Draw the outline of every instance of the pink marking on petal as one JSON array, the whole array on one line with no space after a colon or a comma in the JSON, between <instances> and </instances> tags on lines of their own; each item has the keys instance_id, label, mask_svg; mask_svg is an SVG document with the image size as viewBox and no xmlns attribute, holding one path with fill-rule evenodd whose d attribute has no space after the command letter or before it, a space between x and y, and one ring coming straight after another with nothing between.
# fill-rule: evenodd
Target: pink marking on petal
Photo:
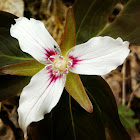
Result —
<instances>
[{"instance_id":1,"label":"pink marking on petal","mask_svg":"<svg viewBox=\"0 0 140 140\"><path fill-rule=\"evenodd\" d=\"M61 78L63 75L62 74L58 75L56 75L54 74L54 70L51 70L49 71L50 75L50 79L49 77L50 82L48 86L50 86L53 82L54 84L56 80Z\"/></svg>"},{"instance_id":2,"label":"pink marking on petal","mask_svg":"<svg viewBox=\"0 0 140 140\"><path fill-rule=\"evenodd\" d=\"M75 65L82 61L84 61L77 58L79 57L75 57L71 55L72 56L68 56L70 57L68 58L72 60L72 64L71 67L75 67Z\"/></svg>"},{"instance_id":3,"label":"pink marking on petal","mask_svg":"<svg viewBox=\"0 0 140 140\"><path fill-rule=\"evenodd\" d=\"M46 53L45 52L47 59L51 56L58 54L57 53L55 50L51 49L45 49Z\"/></svg>"},{"instance_id":4,"label":"pink marking on petal","mask_svg":"<svg viewBox=\"0 0 140 140\"><path fill-rule=\"evenodd\" d=\"M53 68L53 66L54 65L50 64L46 66L46 69L49 70Z\"/></svg>"}]
</instances>

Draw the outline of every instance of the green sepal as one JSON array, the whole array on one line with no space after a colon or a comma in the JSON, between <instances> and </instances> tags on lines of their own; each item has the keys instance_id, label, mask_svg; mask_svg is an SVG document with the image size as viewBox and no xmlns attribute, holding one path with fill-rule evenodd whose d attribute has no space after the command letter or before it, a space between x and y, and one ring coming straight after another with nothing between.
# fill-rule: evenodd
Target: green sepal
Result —
<instances>
[{"instance_id":1,"label":"green sepal","mask_svg":"<svg viewBox=\"0 0 140 140\"><path fill-rule=\"evenodd\" d=\"M75 46L76 36L76 32L75 21L73 13L73 11L72 7L70 7L67 12L66 19L65 27L64 32L64 34L60 45L61 51L63 56L65 56L65 55L69 49L70 49Z\"/></svg>"},{"instance_id":2,"label":"green sepal","mask_svg":"<svg viewBox=\"0 0 140 140\"><path fill-rule=\"evenodd\" d=\"M87 95L83 85L80 79L79 75L69 72L67 75L67 79L66 82L65 87L68 92L81 106L87 111L91 113L93 112L93 107L91 102Z\"/></svg>"},{"instance_id":3,"label":"green sepal","mask_svg":"<svg viewBox=\"0 0 140 140\"><path fill-rule=\"evenodd\" d=\"M42 64L35 60L29 60L31 61L27 61L23 62L10 65L6 66L1 68L0 71L6 74L14 75L25 76L32 76L36 74L38 72L43 68L46 66Z\"/></svg>"}]
</instances>

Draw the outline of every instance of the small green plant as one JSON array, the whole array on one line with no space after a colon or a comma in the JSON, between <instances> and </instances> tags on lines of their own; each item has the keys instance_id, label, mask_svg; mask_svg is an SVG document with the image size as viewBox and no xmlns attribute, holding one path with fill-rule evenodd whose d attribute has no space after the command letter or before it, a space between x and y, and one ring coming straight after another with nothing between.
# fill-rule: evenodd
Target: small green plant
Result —
<instances>
[{"instance_id":1,"label":"small green plant","mask_svg":"<svg viewBox=\"0 0 140 140\"><path fill-rule=\"evenodd\" d=\"M121 123L122 123L125 128L132 130L136 129L135 128L136 123L140 122L139 121L138 119L133 118L135 114L133 110L130 108L128 108L128 110L126 105L119 105L118 107L118 111Z\"/></svg>"}]
</instances>

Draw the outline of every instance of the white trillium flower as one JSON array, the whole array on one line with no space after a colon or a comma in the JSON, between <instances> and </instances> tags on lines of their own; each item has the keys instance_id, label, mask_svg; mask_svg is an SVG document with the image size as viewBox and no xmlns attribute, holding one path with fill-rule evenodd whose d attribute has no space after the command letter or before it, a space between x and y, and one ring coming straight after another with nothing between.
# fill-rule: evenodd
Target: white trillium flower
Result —
<instances>
[{"instance_id":1,"label":"white trillium flower","mask_svg":"<svg viewBox=\"0 0 140 140\"><path fill-rule=\"evenodd\" d=\"M68 51L65 56L61 56L61 52L59 46L46 29L42 22L34 19L28 19L24 17L19 17L21 18L16 19L16 24L11 26L10 32L12 37L18 39L21 50L29 54L41 63L46 65L45 67L32 77L30 82L23 90L20 97L18 112L19 116L19 124L24 132L25 138L27 134L27 128L30 123L33 122L39 121L43 119L45 114L50 112L54 108L58 102L60 98L64 88L67 74L69 71L77 74L96 75L104 75L115 69L124 62L125 58L129 55L129 42L124 41L120 38L114 39L108 36L102 37L94 37L85 43L75 46Z\"/></svg>"}]
</instances>

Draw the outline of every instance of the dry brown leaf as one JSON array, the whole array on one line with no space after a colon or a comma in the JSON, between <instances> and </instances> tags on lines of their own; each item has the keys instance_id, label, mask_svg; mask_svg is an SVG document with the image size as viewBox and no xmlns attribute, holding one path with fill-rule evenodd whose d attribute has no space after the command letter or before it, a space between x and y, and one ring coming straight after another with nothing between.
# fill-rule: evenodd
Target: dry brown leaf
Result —
<instances>
[{"instance_id":1,"label":"dry brown leaf","mask_svg":"<svg viewBox=\"0 0 140 140\"><path fill-rule=\"evenodd\" d=\"M19 17L23 17L24 8L24 4L23 0L0 0L0 10L4 11L9 12Z\"/></svg>"}]
</instances>

